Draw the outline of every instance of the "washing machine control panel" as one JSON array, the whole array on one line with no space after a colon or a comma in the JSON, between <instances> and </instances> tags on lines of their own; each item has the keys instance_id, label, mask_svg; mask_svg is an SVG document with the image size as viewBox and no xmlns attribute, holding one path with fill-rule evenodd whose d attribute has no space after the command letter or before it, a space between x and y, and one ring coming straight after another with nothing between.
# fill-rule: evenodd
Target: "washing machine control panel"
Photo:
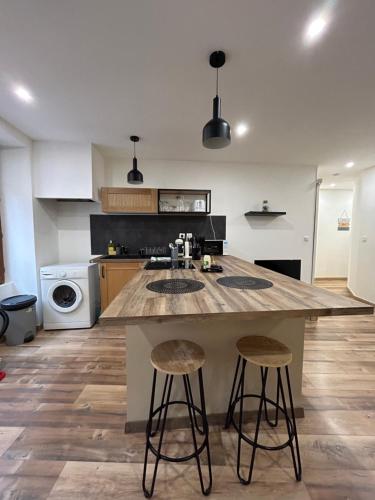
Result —
<instances>
[{"instance_id":1,"label":"washing machine control panel","mask_svg":"<svg viewBox=\"0 0 375 500\"><path fill-rule=\"evenodd\" d=\"M54 279L74 279L87 278L88 276L87 269L74 269L70 268L62 269L49 269L43 268L40 273L41 279L49 279L47 280Z\"/></svg>"}]
</instances>

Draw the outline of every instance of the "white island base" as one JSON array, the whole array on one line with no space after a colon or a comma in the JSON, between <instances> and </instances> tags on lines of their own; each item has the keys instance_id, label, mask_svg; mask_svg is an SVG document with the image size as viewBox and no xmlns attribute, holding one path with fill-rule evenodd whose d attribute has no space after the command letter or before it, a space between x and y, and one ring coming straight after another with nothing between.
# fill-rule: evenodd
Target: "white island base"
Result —
<instances>
[{"instance_id":1,"label":"white island base","mask_svg":"<svg viewBox=\"0 0 375 500\"><path fill-rule=\"evenodd\" d=\"M205 350L206 360L203 371L206 405L209 423L220 425L224 423L238 354L236 348L236 343L241 337L249 335L263 335L279 340L288 346L293 354L293 360L289 368L290 372L296 416L303 417L302 397L301 399L305 317L296 318L241 320L213 319L140 324L126 326L127 336L127 413L125 432L138 432L144 430L148 416L153 372L153 368L150 362L151 351L158 344L167 340L180 339L190 340L200 345ZM246 392L250 392L260 394L260 368L248 363L246 370ZM168 413L168 424L174 427L186 426L187 409L182 407L177 410L171 407ZM185 399L182 377L174 377L171 399ZM275 400L275 370L270 368L267 386L267 396ZM192 374L190 378L194 396L194 403L200 408L200 403L197 390L197 374ZM158 379L155 405L160 404L161 393L165 378L165 374L158 374ZM258 408L259 400L252 400L245 410L254 410Z\"/></svg>"}]
</instances>

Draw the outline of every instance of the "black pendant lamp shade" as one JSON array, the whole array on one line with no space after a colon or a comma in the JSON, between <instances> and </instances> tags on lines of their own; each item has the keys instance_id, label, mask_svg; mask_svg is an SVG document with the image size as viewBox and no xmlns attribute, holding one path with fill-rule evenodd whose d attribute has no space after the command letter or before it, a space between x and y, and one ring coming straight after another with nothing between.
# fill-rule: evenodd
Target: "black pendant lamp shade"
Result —
<instances>
[{"instance_id":1,"label":"black pendant lamp shade","mask_svg":"<svg viewBox=\"0 0 375 500\"><path fill-rule=\"evenodd\" d=\"M221 51L215 51L210 56L210 63L211 67L216 68L217 73L216 86L216 96L213 100L213 118L207 123L203 129L202 140L204 147L211 149L218 149L223 148L229 145L231 141L231 132L229 123L225 120L221 118L221 100L218 94L218 69L224 65L225 61L225 53Z\"/></svg>"},{"instance_id":2,"label":"black pendant lamp shade","mask_svg":"<svg viewBox=\"0 0 375 500\"><path fill-rule=\"evenodd\" d=\"M129 171L127 175L127 179L128 183L133 184L142 184L143 182L143 175L138 169L137 164L137 160L135 152L135 143L139 141L139 137L137 136L130 136L130 140L134 143L134 147L133 168Z\"/></svg>"}]
</instances>

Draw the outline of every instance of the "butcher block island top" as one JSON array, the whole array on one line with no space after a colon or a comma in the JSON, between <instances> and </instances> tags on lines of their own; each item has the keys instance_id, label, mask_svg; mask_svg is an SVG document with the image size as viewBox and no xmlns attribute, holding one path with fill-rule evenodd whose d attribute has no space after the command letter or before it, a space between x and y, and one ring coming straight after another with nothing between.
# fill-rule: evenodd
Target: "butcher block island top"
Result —
<instances>
[{"instance_id":1,"label":"butcher block island top","mask_svg":"<svg viewBox=\"0 0 375 500\"><path fill-rule=\"evenodd\" d=\"M269 270L232 256L216 257L216 263L222 265L224 270L222 273L202 273L199 269L200 262L195 262L196 270L140 270L125 286L100 317L100 323L104 325L133 325L154 322L165 322L183 320L236 319L287 318L298 317L373 314L375 308L362 302L341 296ZM203 288L192 293L176 294L158 293L147 288L150 283L166 279L181 279L198 280L204 284ZM271 281L273 286L261 289L242 289L226 287L217 283L217 279L231 276L246 276Z\"/></svg>"}]
</instances>

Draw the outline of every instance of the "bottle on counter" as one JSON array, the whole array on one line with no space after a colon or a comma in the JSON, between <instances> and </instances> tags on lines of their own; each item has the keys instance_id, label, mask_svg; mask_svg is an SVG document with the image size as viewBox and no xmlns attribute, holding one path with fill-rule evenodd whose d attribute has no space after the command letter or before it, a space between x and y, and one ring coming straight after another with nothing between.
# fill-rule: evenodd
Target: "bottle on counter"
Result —
<instances>
[{"instance_id":1,"label":"bottle on counter","mask_svg":"<svg viewBox=\"0 0 375 500\"><path fill-rule=\"evenodd\" d=\"M110 240L108 244L108 255L116 255L116 247L112 240Z\"/></svg>"},{"instance_id":2,"label":"bottle on counter","mask_svg":"<svg viewBox=\"0 0 375 500\"><path fill-rule=\"evenodd\" d=\"M203 260L203 269L205 270L210 268L211 266L211 256L209 255L204 255Z\"/></svg>"}]
</instances>

